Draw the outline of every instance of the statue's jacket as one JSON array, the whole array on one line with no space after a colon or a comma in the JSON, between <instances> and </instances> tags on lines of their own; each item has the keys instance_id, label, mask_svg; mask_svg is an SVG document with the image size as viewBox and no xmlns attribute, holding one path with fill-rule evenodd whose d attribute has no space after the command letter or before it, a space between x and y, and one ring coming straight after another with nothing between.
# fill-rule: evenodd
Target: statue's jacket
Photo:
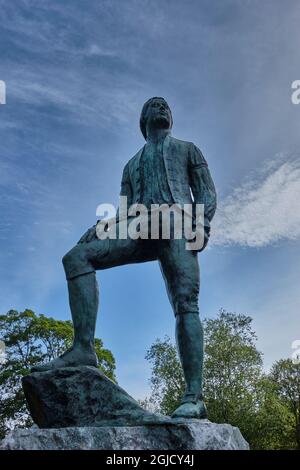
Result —
<instances>
[{"instance_id":1,"label":"statue's jacket","mask_svg":"<svg viewBox=\"0 0 300 470\"><path fill-rule=\"evenodd\" d=\"M173 200L173 202L181 205L186 204L204 204L204 225L209 233L210 222L214 215L216 208L216 190L205 159L201 152L193 143L180 140L168 135L165 139L163 145L163 158L166 172L166 176ZM129 160L124 169L122 179L120 196L127 196L127 203L128 207L136 203L141 203L141 181L140 162L144 147L133 157Z\"/></svg>"}]
</instances>

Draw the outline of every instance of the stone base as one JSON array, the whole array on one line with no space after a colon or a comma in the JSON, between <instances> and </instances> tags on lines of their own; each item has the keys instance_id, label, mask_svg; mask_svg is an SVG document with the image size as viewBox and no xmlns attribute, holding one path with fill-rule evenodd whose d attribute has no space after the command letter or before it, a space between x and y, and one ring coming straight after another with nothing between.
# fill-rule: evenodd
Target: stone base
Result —
<instances>
[{"instance_id":1,"label":"stone base","mask_svg":"<svg viewBox=\"0 0 300 470\"><path fill-rule=\"evenodd\" d=\"M184 420L186 422L170 424L158 424L139 426L95 427L72 427L56 429L41 429L34 427L30 429L17 429L11 432L0 444L0 450L249 450L249 446L237 428L227 424L218 424L212 423L207 420Z\"/></svg>"},{"instance_id":2,"label":"stone base","mask_svg":"<svg viewBox=\"0 0 300 470\"><path fill-rule=\"evenodd\" d=\"M137 426L171 421L171 418L152 413L144 409L124 390L108 378L98 368L85 366L62 368L50 371L31 373L23 378L22 383L29 410L34 422L41 428L88 427L105 426Z\"/></svg>"},{"instance_id":3,"label":"stone base","mask_svg":"<svg viewBox=\"0 0 300 470\"><path fill-rule=\"evenodd\" d=\"M30 413L36 425L29 429L15 429L0 444L1 450L87 450L231 450L250 449L237 427L226 424L214 424L207 420L189 419L173 419L167 416L152 413L144 409L124 390L109 379L98 369L86 365L32 373L23 378L23 387Z\"/></svg>"}]
</instances>

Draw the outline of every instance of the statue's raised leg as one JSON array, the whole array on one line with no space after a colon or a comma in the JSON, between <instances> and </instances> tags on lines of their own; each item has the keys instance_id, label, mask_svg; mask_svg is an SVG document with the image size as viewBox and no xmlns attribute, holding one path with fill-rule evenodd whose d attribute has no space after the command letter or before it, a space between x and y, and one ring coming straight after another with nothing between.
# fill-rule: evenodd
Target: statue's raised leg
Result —
<instances>
[{"instance_id":1,"label":"statue's raised leg","mask_svg":"<svg viewBox=\"0 0 300 470\"><path fill-rule=\"evenodd\" d=\"M37 365L31 369L36 372L43 371L65 367L70 367L82 365L93 366L97 367L97 359L94 348L94 340L97 315L99 301L98 288L95 272L96 269L105 269L123 264L146 261L153 259L155 250L151 249L150 244L141 243L141 240L122 239L102 240L98 239L90 242L78 244L63 257L63 263L68 282L69 300L74 330L74 341L72 347L60 356L46 364Z\"/></svg>"}]
</instances>

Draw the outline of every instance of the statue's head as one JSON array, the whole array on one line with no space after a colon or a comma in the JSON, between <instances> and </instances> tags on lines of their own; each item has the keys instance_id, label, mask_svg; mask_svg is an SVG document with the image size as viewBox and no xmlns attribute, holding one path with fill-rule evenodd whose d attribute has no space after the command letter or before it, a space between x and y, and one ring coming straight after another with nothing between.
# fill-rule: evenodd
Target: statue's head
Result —
<instances>
[{"instance_id":1,"label":"statue's head","mask_svg":"<svg viewBox=\"0 0 300 470\"><path fill-rule=\"evenodd\" d=\"M146 140L147 138L147 126L150 125L153 127L164 129L171 129L173 124L172 114L168 104L164 98L160 97L152 97L143 106L140 118L140 128L143 135Z\"/></svg>"}]
</instances>

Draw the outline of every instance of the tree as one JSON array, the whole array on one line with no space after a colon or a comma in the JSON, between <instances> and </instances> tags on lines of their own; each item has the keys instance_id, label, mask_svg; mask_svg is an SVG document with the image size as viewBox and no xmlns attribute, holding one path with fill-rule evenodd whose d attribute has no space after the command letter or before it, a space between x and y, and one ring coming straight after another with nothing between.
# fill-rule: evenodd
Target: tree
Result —
<instances>
[{"instance_id":1,"label":"tree","mask_svg":"<svg viewBox=\"0 0 300 470\"><path fill-rule=\"evenodd\" d=\"M256 412L257 403L256 396L256 386L262 374L262 361L261 354L255 347L256 336L251 327L252 318L242 315L237 315L220 309L219 316L215 319L204 320L205 351L204 374L204 394L210 420L217 422L227 422L240 427L246 438L250 439L255 430L253 418ZM184 380L175 345L174 346L168 337L163 340L156 340L145 356L152 364L152 373L150 381L152 390L150 401L161 413L170 414L178 405L184 392Z\"/></svg>"},{"instance_id":2,"label":"tree","mask_svg":"<svg viewBox=\"0 0 300 470\"><path fill-rule=\"evenodd\" d=\"M179 404L183 394L185 384L183 375L176 348L171 342L170 338L166 336L163 341L158 339L156 341L147 352L145 357L152 365L152 373L150 381L152 392L150 399L146 400L144 404L148 409L152 408L156 411L168 415L172 413Z\"/></svg>"},{"instance_id":3,"label":"tree","mask_svg":"<svg viewBox=\"0 0 300 470\"><path fill-rule=\"evenodd\" d=\"M218 318L204 320L205 344L204 381L204 394L210 420L221 423L226 422L239 427L252 449L299 449L300 395L300 366L289 359L276 362L268 375L262 372L262 356L256 347L256 335L252 328L252 319L248 316L234 314L221 309ZM171 342L170 338L166 337L162 340L156 340L145 356L152 364L152 373L150 381L152 390L151 396L142 402L143 406L168 415L177 407L184 392L184 380L175 345Z\"/></svg>"},{"instance_id":4,"label":"tree","mask_svg":"<svg viewBox=\"0 0 300 470\"><path fill-rule=\"evenodd\" d=\"M17 423L19 427L29 425L31 420L26 407L26 403L21 384L22 377L35 365L42 362L47 362L58 356L72 344L73 334L73 327L71 322L58 320L41 315L37 315L32 311L27 309L23 312L11 310L5 315L0 315L0 338L5 344L5 362L0 365L0 438ZM95 347L100 369L114 381L115 361L111 352L103 347L102 339L95 339Z\"/></svg>"},{"instance_id":5,"label":"tree","mask_svg":"<svg viewBox=\"0 0 300 470\"><path fill-rule=\"evenodd\" d=\"M256 413L257 405L257 386L262 375L262 356L256 347L256 336L252 328L252 320L249 316L234 314L221 309L216 319L208 319L204 321L205 339L205 357L204 390L210 419L216 422L225 422L239 427L246 439L250 440L256 432L253 419Z\"/></svg>"},{"instance_id":6,"label":"tree","mask_svg":"<svg viewBox=\"0 0 300 470\"><path fill-rule=\"evenodd\" d=\"M273 383L275 392L281 403L283 405L288 409L292 418L291 421L293 424L293 432L296 446L300 451L300 362L294 362L290 359L283 359L276 362L273 366L270 373L270 377Z\"/></svg>"},{"instance_id":7,"label":"tree","mask_svg":"<svg viewBox=\"0 0 300 470\"><path fill-rule=\"evenodd\" d=\"M251 437L251 446L256 449L273 450L293 449L297 446L293 424L293 417L288 408L279 397L276 391L277 386L269 375L265 374L258 383L256 393L258 399L257 406L257 412L253 420L253 426L256 431Z\"/></svg>"}]
</instances>

